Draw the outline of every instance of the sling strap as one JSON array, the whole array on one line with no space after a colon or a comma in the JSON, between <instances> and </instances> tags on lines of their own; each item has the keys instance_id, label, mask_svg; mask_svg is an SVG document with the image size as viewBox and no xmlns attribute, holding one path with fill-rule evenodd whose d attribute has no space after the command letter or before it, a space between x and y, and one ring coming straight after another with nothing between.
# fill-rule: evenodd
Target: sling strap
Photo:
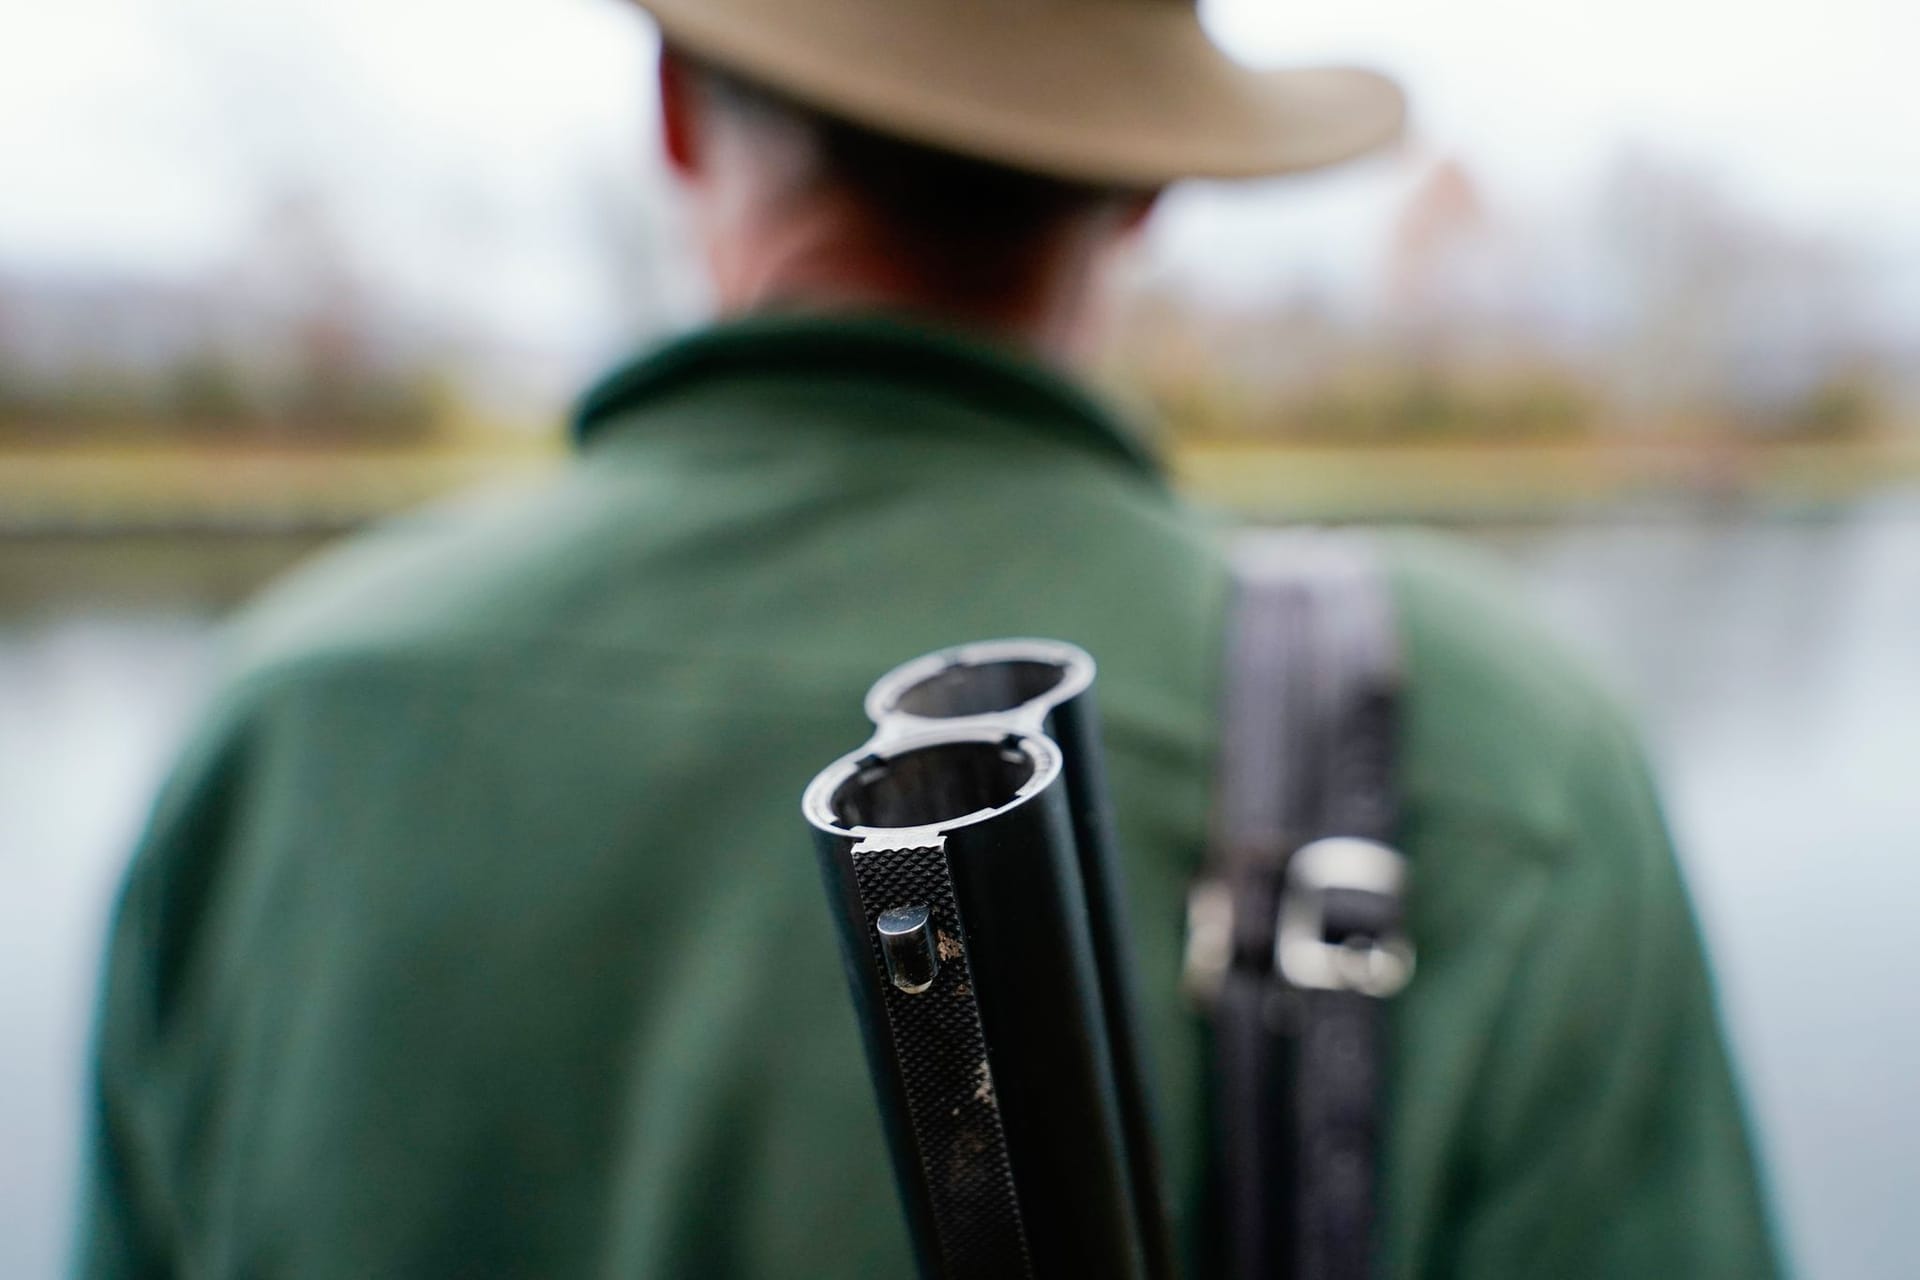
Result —
<instances>
[{"instance_id":1,"label":"sling strap","mask_svg":"<svg viewBox=\"0 0 1920 1280\"><path fill-rule=\"evenodd\" d=\"M1352 534L1268 531L1243 539L1234 552L1234 594L1228 622L1221 749L1209 865L1190 895L1186 967L1188 990L1210 1013L1214 1035L1217 1145L1227 1276L1236 1280L1365 1280L1376 1274L1375 1227L1386 1033L1385 1004L1411 977L1414 956L1403 932L1404 859L1390 844L1398 816L1393 772L1399 673L1391 597L1367 546Z\"/></svg>"}]
</instances>

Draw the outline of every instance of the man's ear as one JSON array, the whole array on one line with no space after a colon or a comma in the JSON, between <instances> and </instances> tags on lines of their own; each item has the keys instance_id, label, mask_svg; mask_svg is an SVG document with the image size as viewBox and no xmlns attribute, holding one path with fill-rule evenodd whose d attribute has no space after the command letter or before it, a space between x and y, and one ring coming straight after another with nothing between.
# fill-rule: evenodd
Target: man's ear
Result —
<instances>
[{"instance_id":1,"label":"man's ear","mask_svg":"<svg viewBox=\"0 0 1920 1280\"><path fill-rule=\"evenodd\" d=\"M1122 214L1122 232L1130 236L1140 232L1157 206L1164 189L1158 188L1127 195Z\"/></svg>"},{"instance_id":2,"label":"man's ear","mask_svg":"<svg viewBox=\"0 0 1920 1280\"><path fill-rule=\"evenodd\" d=\"M698 99L697 71L671 46L662 45L658 63L658 86L662 148L672 170L684 180L696 176L700 167L698 128Z\"/></svg>"}]
</instances>

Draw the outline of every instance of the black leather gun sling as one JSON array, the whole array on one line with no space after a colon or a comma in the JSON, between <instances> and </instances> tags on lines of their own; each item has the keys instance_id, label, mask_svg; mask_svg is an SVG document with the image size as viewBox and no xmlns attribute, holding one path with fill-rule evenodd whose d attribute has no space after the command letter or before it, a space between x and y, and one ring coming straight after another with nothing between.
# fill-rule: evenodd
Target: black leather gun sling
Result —
<instances>
[{"instance_id":1,"label":"black leather gun sling","mask_svg":"<svg viewBox=\"0 0 1920 1280\"><path fill-rule=\"evenodd\" d=\"M1399 668L1391 598L1365 544L1351 535L1291 532L1254 535L1235 549L1235 595L1228 626L1222 748L1210 861L1190 900L1186 974L1189 990L1211 1014L1215 1046L1218 1179L1225 1233L1225 1275L1235 1280L1363 1280L1377 1273L1376 1210L1387 1002L1410 978L1414 959L1402 926L1403 857L1391 846L1396 820L1394 750Z\"/></svg>"}]
</instances>

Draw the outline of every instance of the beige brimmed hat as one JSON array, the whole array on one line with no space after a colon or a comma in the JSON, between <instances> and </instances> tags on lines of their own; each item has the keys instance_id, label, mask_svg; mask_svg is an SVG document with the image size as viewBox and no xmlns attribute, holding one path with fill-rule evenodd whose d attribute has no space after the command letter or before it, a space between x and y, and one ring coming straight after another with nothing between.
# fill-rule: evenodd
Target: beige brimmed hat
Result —
<instances>
[{"instance_id":1,"label":"beige brimmed hat","mask_svg":"<svg viewBox=\"0 0 1920 1280\"><path fill-rule=\"evenodd\" d=\"M1192 0L639 0L678 47L820 109L897 137L1068 179L1151 187L1186 177L1243 178L1304 171L1356 157L1395 140L1404 124L1405 100L1392 80L1358 68L1250 69L1232 60L1207 37Z\"/></svg>"}]
</instances>

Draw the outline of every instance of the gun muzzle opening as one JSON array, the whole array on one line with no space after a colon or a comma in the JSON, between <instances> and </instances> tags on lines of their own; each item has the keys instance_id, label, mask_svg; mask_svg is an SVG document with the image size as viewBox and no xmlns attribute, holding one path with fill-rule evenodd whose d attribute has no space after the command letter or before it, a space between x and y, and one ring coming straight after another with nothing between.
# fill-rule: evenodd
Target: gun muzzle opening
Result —
<instances>
[{"instance_id":1,"label":"gun muzzle opening","mask_svg":"<svg viewBox=\"0 0 1920 1280\"><path fill-rule=\"evenodd\" d=\"M956 663L902 690L893 704L898 711L925 719L942 719L982 715L1008 711L1046 696L1059 686L1068 673L1064 664L1046 661L1012 660L976 664Z\"/></svg>"},{"instance_id":2,"label":"gun muzzle opening","mask_svg":"<svg viewBox=\"0 0 1920 1280\"><path fill-rule=\"evenodd\" d=\"M914 828L942 824L986 810L998 809L1018 799L1041 765L1020 737L998 740L959 740L920 746L889 756L870 755L862 760L855 772L835 789L829 803L834 822L842 828Z\"/></svg>"},{"instance_id":3,"label":"gun muzzle opening","mask_svg":"<svg viewBox=\"0 0 1920 1280\"><path fill-rule=\"evenodd\" d=\"M875 683L866 700L868 715L884 730L896 717L912 721L941 721L1019 713L1035 724L1055 707L1087 689L1094 678L1094 661L1081 649L1059 641L1014 639L976 642L928 654L894 669Z\"/></svg>"}]
</instances>

